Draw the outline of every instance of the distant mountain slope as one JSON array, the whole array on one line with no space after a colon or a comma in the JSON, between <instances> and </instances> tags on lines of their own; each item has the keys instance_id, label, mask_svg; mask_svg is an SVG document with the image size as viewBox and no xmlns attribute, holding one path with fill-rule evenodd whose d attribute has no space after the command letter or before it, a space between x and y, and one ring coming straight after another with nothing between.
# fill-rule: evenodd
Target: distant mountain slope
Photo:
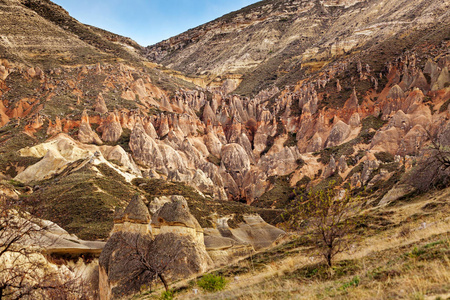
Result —
<instances>
[{"instance_id":1,"label":"distant mountain slope","mask_svg":"<svg viewBox=\"0 0 450 300\"><path fill-rule=\"evenodd\" d=\"M100 61L112 61L123 60L131 62L135 62L141 59L139 55L141 48L137 43L128 38L121 37L103 30L83 24L74 19L61 7L47 0L1 0L0 5L1 12L0 19L0 31L2 35L0 41L0 48L3 58L30 63L37 63L45 67L49 67L59 64L66 64L96 63Z\"/></svg>"},{"instance_id":2,"label":"distant mountain slope","mask_svg":"<svg viewBox=\"0 0 450 300\"><path fill-rule=\"evenodd\" d=\"M243 81L237 92L244 94L256 93L274 83L280 86L294 83L307 74L329 63L332 57L337 57L371 48L374 54L378 52L377 44L389 38L393 38L389 47L403 51L403 43L395 43L418 31L424 36L440 30L448 31L450 9L449 1L409 0L390 1L380 0L350 0L346 1L326 0L265 0L224 16L218 19L193 29L152 46L147 47L146 52L150 59L163 65L190 75L203 77L216 86L228 77L238 82Z\"/></svg>"}]
</instances>

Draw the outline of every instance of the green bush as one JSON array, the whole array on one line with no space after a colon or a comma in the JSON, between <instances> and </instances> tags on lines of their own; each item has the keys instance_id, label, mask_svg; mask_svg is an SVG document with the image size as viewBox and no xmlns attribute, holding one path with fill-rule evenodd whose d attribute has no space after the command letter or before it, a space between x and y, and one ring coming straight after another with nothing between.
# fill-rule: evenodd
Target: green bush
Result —
<instances>
[{"instance_id":1,"label":"green bush","mask_svg":"<svg viewBox=\"0 0 450 300\"><path fill-rule=\"evenodd\" d=\"M379 152L374 154L376 158L384 163L390 163L395 161L395 157L391 153L385 152Z\"/></svg>"},{"instance_id":2,"label":"green bush","mask_svg":"<svg viewBox=\"0 0 450 300\"><path fill-rule=\"evenodd\" d=\"M159 299L162 300L170 300L174 299L174 294L173 290L166 290L168 291L164 291L161 295Z\"/></svg>"},{"instance_id":3,"label":"green bush","mask_svg":"<svg viewBox=\"0 0 450 300\"><path fill-rule=\"evenodd\" d=\"M210 292L214 292L219 291L224 289L227 283L225 278L224 277L212 274L208 274L204 276L203 276L197 283L199 287L206 291Z\"/></svg>"},{"instance_id":4,"label":"green bush","mask_svg":"<svg viewBox=\"0 0 450 300\"><path fill-rule=\"evenodd\" d=\"M349 288L350 287L354 287L358 286L360 282L360 277L358 276L354 276L352 280L343 284L340 288L341 290L345 290Z\"/></svg>"}]
</instances>

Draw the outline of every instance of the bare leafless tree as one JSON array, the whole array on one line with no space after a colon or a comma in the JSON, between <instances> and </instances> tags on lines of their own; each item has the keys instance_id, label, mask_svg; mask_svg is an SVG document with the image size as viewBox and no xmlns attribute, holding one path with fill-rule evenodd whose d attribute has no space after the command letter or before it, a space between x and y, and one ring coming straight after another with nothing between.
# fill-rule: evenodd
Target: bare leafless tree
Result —
<instances>
[{"instance_id":1,"label":"bare leafless tree","mask_svg":"<svg viewBox=\"0 0 450 300\"><path fill-rule=\"evenodd\" d=\"M430 146L424 149L422 156L418 161L415 167L406 178L407 182L416 188L421 192L425 192L434 187L442 186L447 186L450 178L450 146L444 144L437 138L432 137L430 133L428 133L428 137L431 143Z\"/></svg>"},{"instance_id":2,"label":"bare leafless tree","mask_svg":"<svg viewBox=\"0 0 450 300\"><path fill-rule=\"evenodd\" d=\"M69 274L63 274L49 267L49 263L40 252L39 238L46 229L46 226L39 226L30 214L20 212L8 203L3 196L0 200L0 299L47 298L53 295L60 299L78 299L83 298L84 291L82 292L84 285L79 277L75 278Z\"/></svg>"},{"instance_id":3,"label":"bare leafless tree","mask_svg":"<svg viewBox=\"0 0 450 300\"><path fill-rule=\"evenodd\" d=\"M192 275L191 270L198 269L199 259L195 252L196 245L190 238L172 233L167 233L159 234L153 237L149 234L119 231L113 234L109 239L103 250L99 260L100 268L108 276L108 281L114 285L111 289L111 292L116 298L125 297L145 289L151 289L156 282L161 281L165 289L169 291L169 280L173 278L185 278Z\"/></svg>"},{"instance_id":4,"label":"bare leafless tree","mask_svg":"<svg viewBox=\"0 0 450 300\"><path fill-rule=\"evenodd\" d=\"M122 233L121 237L126 246L125 250L128 258L136 268L134 269L134 273L128 280L136 280L136 278L147 278L147 282L151 285L152 282L158 278L163 284L166 291L170 289L165 274L169 266L174 263L183 251L177 251L182 249L173 246L169 249L163 249L166 251L162 251L154 244L159 243L147 235ZM173 243L179 243L177 239L173 239Z\"/></svg>"},{"instance_id":5,"label":"bare leafless tree","mask_svg":"<svg viewBox=\"0 0 450 300\"><path fill-rule=\"evenodd\" d=\"M330 186L329 188L315 192L311 192L305 197L301 197L295 201L294 206L290 212L292 224L296 228L305 228L310 234L311 238L330 267L332 266L332 261L335 256L348 248L346 238L355 224L350 218L353 206L353 199L347 193L344 195L339 195L338 190Z\"/></svg>"}]
</instances>

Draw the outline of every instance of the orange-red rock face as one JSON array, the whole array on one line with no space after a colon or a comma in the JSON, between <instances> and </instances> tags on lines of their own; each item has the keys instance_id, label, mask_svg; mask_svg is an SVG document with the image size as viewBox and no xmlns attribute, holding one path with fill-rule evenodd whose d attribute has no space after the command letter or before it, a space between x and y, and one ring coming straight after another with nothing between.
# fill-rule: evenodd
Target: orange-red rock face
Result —
<instances>
[{"instance_id":1,"label":"orange-red rock face","mask_svg":"<svg viewBox=\"0 0 450 300\"><path fill-rule=\"evenodd\" d=\"M12 119L28 119L24 131L31 136L44 129L49 138L61 132L69 133L85 144L117 143L121 139L129 140L130 152L143 168L157 171L170 180L187 182L220 199L245 199L250 203L264 193L268 187L266 181L269 176L282 176L299 171L298 164L309 152L321 151L327 147L337 147L350 141L367 155L357 158L354 152L349 154L355 162L371 156L370 152L386 152L396 155L417 155L429 139L427 131L437 136L448 119L449 111L446 107L450 94L449 87L433 90L433 86L439 87L447 80L445 70L450 60L430 60L418 67L416 54L410 53L388 64L385 73L374 74L370 65L363 66L359 60L342 62L329 66L315 76L311 76L281 90L277 88L262 91L254 97L231 96L216 88L208 97L205 90L180 90L172 95L155 86L149 76L125 65L103 65L62 68L45 72L36 69L16 70L4 69L8 76L6 81L0 81L0 125L4 126ZM309 161L308 174L326 169L322 176L330 176L339 170L347 175L352 167L345 167L346 155L332 158L336 166L320 166L319 162ZM8 97L17 87L7 79L17 75L33 87L28 97ZM374 118L385 125L371 129L366 118ZM354 184L364 184L364 173L352 178ZM345 78L352 68L356 69L354 76Z\"/></svg>"}]
</instances>

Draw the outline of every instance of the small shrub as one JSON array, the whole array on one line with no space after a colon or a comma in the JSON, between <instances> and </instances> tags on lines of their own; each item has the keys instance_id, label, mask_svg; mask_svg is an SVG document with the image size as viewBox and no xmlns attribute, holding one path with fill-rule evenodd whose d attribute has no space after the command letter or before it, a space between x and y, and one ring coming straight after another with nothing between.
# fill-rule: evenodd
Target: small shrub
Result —
<instances>
[{"instance_id":1,"label":"small shrub","mask_svg":"<svg viewBox=\"0 0 450 300\"><path fill-rule=\"evenodd\" d=\"M301 158L300 158L296 160L296 162L299 168L301 168L306 164L304 160Z\"/></svg>"},{"instance_id":2,"label":"small shrub","mask_svg":"<svg viewBox=\"0 0 450 300\"><path fill-rule=\"evenodd\" d=\"M352 280L343 284L340 288L341 290L345 290L350 287L354 286L354 287L358 286L360 282L360 277L358 276L354 276Z\"/></svg>"},{"instance_id":3,"label":"small shrub","mask_svg":"<svg viewBox=\"0 0 450 300\"><path fill-rule=\"evenodd\" d=\"M442 113L447 110L450 103L450 99L448 100L443 104L441 106L439 110L439 113Z\"/></svg>"},{"instance_id":4,"label":"small shrub","mask_svg":"<svg viewBox=\"0 0 450 300\"><path fill-rule=\"evenodd\" d=\"M206 291L210 292L214 292L223 290L225 288L226 284L226 280L224 277L215 275L213 274L208 274L204 276L197 282L197 283L199 287Z\"/></svg>"},{"instance_id":5,"label":"small shrub","mask_svg":"<svg viewBox=\"0 0 450 300\"><path fill-rule=\"evenodd\" d=\"M420 249L416 246L417 247L414 247L412 251L407 255L411 258L415 258L420 256L425 253L425 250L424 249Z\"/></svg>"},{"instance_id":6,"label":"small shrub","mask_svg":"<svg viewBox=\"0 0 450 300\"><path fill-rule=\"evenodd\" d=\"M164 291L161 295L159 299L162 300L170 300L174 299L174 294L173 290L166 290L168 291Z\"/></svg>"},{"instance_id":7,"label":"small shrub","mask_svg":"<svg viewBox=\"0 0 450 300\"><path fill-rule=\"evenodd\" d=\"M297 145L296 132L290 132L289 131L287 140L284 142L283 146L286 147L295 147Z\"/></svg>"},{"instance_id":8,"label":"small shrub","mask_svg":"<svg viewBox=\"0 0 450 300\"><path fill-rule=\"evenodd\" d=\"M387 152L379 152L374 154L376 158L384 163L389 163L394 162L395 158L394 155L391 154Z\"/></svg>"},{"instance_id":9,"label":"small shrub","mask_svg":"<svg viewBox=\"0 0 450 300\"><path fill-rule=\"evenodd\" d=\"M426 244L423 248L427 249L430 248L435 247L433 246L444 244L444 241L440 240Z\"/></svg>"},{"instance_id":10,"label":"small shrub","mask_svg":"<svg viewBox=\"0 0 450 300\"><path fill-rule=\"evenodd\" d=\"M217 166L220 166L221 163L221 159L211 154L207 157L207 160L211 163L212 163Z\"/></svg>"},{"instance_id":11,"label":"small shrub","mask_svg":"<svg viewBox=\"0 0 450 300\"><path fill-rule=\"evenodd\" d=\"M409 237L411 233L411 229L410 226L405 226L399 231L398 236L400 238L405 238Z\"/></svg>"},{"instance_id":12,"label":"small shrub","mask_svg":"<svg viewBox=\"0 0 450 300\"><path fill-rule=\"evenodd\" d=\"M425 298L423 294L419 292L417 292L413 294L411 298L411 299L416 300L421 300L425 299Z\"/></svg>"}]
</instances>

